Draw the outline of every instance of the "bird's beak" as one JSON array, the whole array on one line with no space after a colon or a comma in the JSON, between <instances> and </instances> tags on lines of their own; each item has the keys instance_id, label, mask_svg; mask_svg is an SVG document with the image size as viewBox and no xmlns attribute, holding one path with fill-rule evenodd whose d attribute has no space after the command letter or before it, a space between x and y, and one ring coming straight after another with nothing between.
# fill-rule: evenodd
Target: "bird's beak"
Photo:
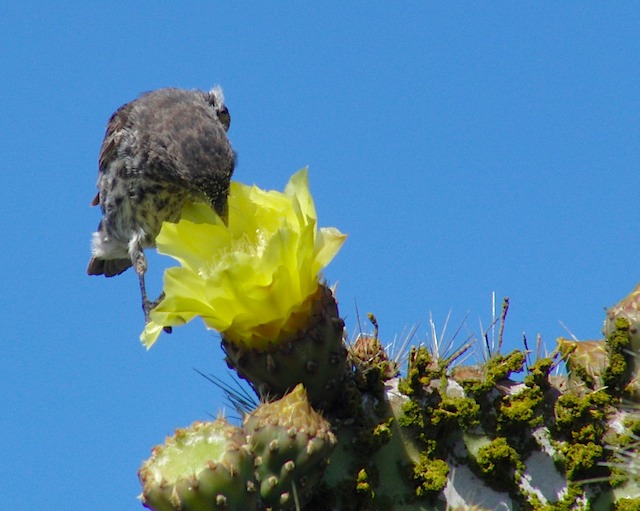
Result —
<instances>
[{"instance_id":1,"label":"bird's beak","mask_svg":"<svg viewBox=\"0 0 640 511\"><path fill-rule=\"evenodd\" d=\"M216 213L222 220L227 227L228 225L228 208L227 197L225 193L223 200L217 200L212 202L212 208Z\"/></svg>"},{"instance_id":2,"label":"bird's beak","mask_svg":"<svg viewBox=\"0 0 640 511\"><path fill-rule=\"evenodd\" d=\"M228 226L228 211L223 212L225 213L219 214L219 215L223 222L224 222L225 226Z\"/></svg>"}]
</instances>

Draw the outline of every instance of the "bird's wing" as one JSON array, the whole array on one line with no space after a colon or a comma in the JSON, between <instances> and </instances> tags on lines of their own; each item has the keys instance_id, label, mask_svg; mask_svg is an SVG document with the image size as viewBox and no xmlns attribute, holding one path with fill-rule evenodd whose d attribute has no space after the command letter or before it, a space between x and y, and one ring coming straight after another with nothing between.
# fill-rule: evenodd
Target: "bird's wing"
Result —
<instances>
[{"instance_id":1,"label":"bird's wing","mask_svg":"<svg viewBox=\"0 0 640 511\"><path fill-rule=\"evenodd\" d=\"M108 121L105 136L99 154L99 171L103 172L108 166L117 154L118 143L123 130L127 125L130 113L134 102L130 102L117 109Z\"/></svg>"},{"instance_id":2,"label":"bird's wing","mask_svg":"<svg viewBox=\"0 0 640 511\"><path fill-rule=\"evenodd\" d=\"M117 154L117 146L123 129L127 124L129 115L133 101L122 106L113 113L107 124L106 131L100 151L99 156L99 174L105 171L111 161ZM91 202L91 206L96 206L100 204L100 193L99 191Z\"/></svg>"}]
</instances>

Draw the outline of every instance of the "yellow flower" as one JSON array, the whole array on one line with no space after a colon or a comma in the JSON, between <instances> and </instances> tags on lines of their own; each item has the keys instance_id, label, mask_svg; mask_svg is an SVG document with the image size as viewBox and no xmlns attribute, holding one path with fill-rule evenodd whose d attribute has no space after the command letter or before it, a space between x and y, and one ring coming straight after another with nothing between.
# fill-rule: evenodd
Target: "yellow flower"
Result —
<instances>
[{"instance_id":1,"label":"yellow flower","mask_svg":"<svg viewBox=\"0 0 640 511\"><path fill-rule=\"evenodd\" d=\"M164 326L182 325L199 315L207 327L220 331L229 339L248 348L264 349L271 343L304 328L309 315L313 297L318 288L321 270L333 259L347 237L334 228L318 228L314 204L308 188L307 169L303 169L292 176L284 192L262 190L254 186L232 183L229 198L229 221L227 227L206 204L190 204L186 206L179 223L165 223L156 239L158 252L174 257L182 266L167 269L164 276L164 298L151 313L150 320L141 336L142 343L149 348L157 339Z\"/></svg>"}]
</instances>

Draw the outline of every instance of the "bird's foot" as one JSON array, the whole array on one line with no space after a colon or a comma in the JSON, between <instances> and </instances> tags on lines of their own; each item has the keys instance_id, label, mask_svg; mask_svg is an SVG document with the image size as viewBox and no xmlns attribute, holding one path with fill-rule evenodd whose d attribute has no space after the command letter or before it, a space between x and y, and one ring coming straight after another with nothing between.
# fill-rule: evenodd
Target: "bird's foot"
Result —
<instances>
[{"instance_id":1,"label":"bird's foot","mask_svg":"<svg viewBox=\"0 0 640 511\"><path fill-rule=\"evenodd\" d=\"M157 299L151 302L149 302L149 311L157 306L165 297L166 296L164 291L162 291L162 292Z\"/></svg>"},{"instance_id":2,"label":"bird's foot","mask_svg":"<svg viewBox=\"0 0 640 511\"><path fill-rule=\"evenodd\" d=\"M154 308L158 306L161 301L165 298L164 290L157 299L153 301L145 300L143 304L143 309L145 317L145 323L150 323L150 313ZM172 326L166 326L162 329L167 333L172 333Z\"/></svg>"}]
</instances>

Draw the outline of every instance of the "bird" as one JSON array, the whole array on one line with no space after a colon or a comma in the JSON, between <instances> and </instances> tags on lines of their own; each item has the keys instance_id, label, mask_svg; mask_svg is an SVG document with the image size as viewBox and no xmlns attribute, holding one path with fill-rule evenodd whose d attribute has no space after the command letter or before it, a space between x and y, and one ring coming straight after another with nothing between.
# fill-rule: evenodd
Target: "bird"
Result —
<instances>
[{"instance_id":1,"label":"bird","mask_svg":"<svg viewBox=\"0 0 640 511\"><path fill-rule=\"evenodd\" d=\"M92 234L91 243L92 256L87 268L87 275L117 276L132 266L138 276L145 322L149 322L150 312L163 298L162 294L154 301L148 300L144 277L148 267L144 249L155 247L155 241L163 222L178 222L183 206L188 202L207 202L226 225L228 218L228 196L231 178L235 167L236 155L227 137L231 119L221 88L217 86L208 91L165 88L147 92L117 109L108 121L98 160L97 194L90 205L100 207L102 215L97 231Z\"/></svg>"}]
</instances>

